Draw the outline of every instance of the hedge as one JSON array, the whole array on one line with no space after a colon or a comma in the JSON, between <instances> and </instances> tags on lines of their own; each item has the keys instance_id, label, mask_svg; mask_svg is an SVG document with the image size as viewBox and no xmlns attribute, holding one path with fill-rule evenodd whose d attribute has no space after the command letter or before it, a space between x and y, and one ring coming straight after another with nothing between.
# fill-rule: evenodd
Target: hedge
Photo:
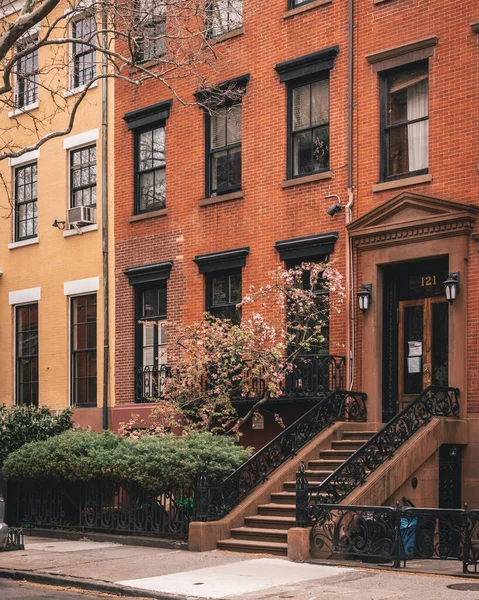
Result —
<instances>
[{"instance_id":1,"label":"hedge","mask_svg":"<svg viewBox=\"0 0 479 600\"><path fill-rule=\"evenodd\" d=\"M72 410L68 409L52 413L47 407L19 406L10 406L0 405L0 469L9 454L29 442L46 439L64 432L72 427Z\"/></svg>"},{"instance_id":2,"label":"hedge","mask_svg":"<svg viewBox=\"0 0 479 600\"><path fill-rule=\"evenodd\" d=\"M108 480L124 484L135 483L145 488L155 490L169 490L181 485L193 485L203 463L207 465L213 483L220 482L242 464L251 454L251 449L237 446L231 438L204 433L194 433L183 439L170 434L163 437L142 437L138 439L120 437L110 432L97 433L89 431L69 431L48 440L30 443L9 455L3 467L4 476L8 479L22 480L52 478L62 481L83 481Z\"/></svg>"}]
</instances>

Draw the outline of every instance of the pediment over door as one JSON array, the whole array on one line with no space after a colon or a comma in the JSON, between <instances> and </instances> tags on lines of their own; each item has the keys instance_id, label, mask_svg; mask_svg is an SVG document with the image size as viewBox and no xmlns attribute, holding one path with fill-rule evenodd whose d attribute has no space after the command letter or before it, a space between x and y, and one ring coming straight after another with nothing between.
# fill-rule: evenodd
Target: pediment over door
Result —
<instances>
[{"instance_id":1,"label":"pediment over door","mask_svg":"<svg viewBox=\"0 0 479 600\"><path fill-rule=\"evenodd\" d=\"M476 206L405 192L384 203L350 223L347 227L356 247L373 247L418 242L430 239L471 234L479 210Z\"/></svg>"}]
</instances>

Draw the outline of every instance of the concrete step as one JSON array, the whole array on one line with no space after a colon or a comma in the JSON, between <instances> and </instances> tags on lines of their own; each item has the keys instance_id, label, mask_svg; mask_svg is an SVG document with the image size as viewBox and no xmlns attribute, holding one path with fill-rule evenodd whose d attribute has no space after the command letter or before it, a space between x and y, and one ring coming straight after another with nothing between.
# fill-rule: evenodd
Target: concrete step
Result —
<instances>
[{"instance_id":1,"label":"concrete step","mask_svg":"<svg viewBox=\"0 0 479 600\"><path fill-rule=\"evenodd\" d=\"M321 483L323 479L318 479L317 475L321 472L309 472L313 475L310 477L307 473L308 482L309 486L316 486ZM284 491L288 491L288 492L296 490L296 481L288 481L283 483L283 487ZM330 474L330 472L326 472L325 478Z\"/></svg>"},{"instance_id":2,"label":"concrete step","mask_svg":"<svg viewBox=\"0 0 479 600\"><path fill-rule=\"evenodd\" d=\"M287 530L282 529L245 527L231 529L231 535L233 539L249 540L251 541L256 540L261 541L272 542L287 543Z\"/></svg>"},{"instance_id":3,"label":"concrete step","mask_svg":"<svg viewBox=\"0 0 479 600\"><path fill-rule=\"evenodd\" d=\"M281 516L253 515L254 516L245 517L245 526L249 528L257 528L266 529L266 528L286 530L296 525L296 520L295 515L285 517Z\"/></svg>"},{"instance_id":4,"label":"concrete step","mask_svg":"<svg viewBox=\"0 0 479 600\"><path fill-rule=\"evenodd\" d=\"M317 459L308 462L308 469L307 473L314 472L315 475L319 472L323 472L328 469L332 472L333 471L343 464L344 460L340 460L334 459L336 460L326 459Z\"/></svg>"},{"instance_id":5,"label":"concrete step","mask_svg":"<svg viewBox=\"0 0 479 600\"><path fill-rule=\"evenodd\" d=\"M377 431L344 431L343 435L343 439L360 440L366 441L372 437L376 432Z\"/></svg>"},{"instance_id":6,"label":"concrete step","mask_svg":"<svg viewBox=\"0 0 479 600\"><path fill-rule=\"evenodd\" d=\"M285 491L281 492L271 493L271 502L279 504L295 504L296 500L296 495L295 491Z\"/></svg>"},{"instance_id":7,"label":"concrete step","mask_svg":"<svg viewBox=\"0 0 479 600\"><path fill-rule=\"evenodd\" d=\"M339 460L343 461L343 462L353 454L353 450L336 450L330 449L332 450L325 450L321 451L320 455L320 459L327 460Z\"/></svg>"},{"instance_id":8,"label":"concrete step","mask_svg":"<svg viewBox=\"0 0 479 600\"><path fill-rule=\"evenodd\" d=\"M258 506L258 515L274 516L295 517L296 513L296 504L277 504L272 502L272 503L261 505Z\"/></svg>"},{"instance_id":9,"label":"concrete step","mask_svg":"<svg viewBox=\"0 0 479 600\"><path fill-rule=\"evenodd\" d=\"M285 556L287 555L287 543L273 542L269 542L257 540L226 539L218 541L217 545L218 549L236 552L253 553L262 553Z\"/></svg>"},{"instance_id":10,"label":"concrete step","mask_svg":"<svg viewBox=\"0 0 479 600\"><path fill-rule=\"evenodd\" d=\"M333 441L331 446L333 450L346 450L355 451L360 448L364 444L363 440L354 440L345 439Z\"/></svg>"}]
</instances>

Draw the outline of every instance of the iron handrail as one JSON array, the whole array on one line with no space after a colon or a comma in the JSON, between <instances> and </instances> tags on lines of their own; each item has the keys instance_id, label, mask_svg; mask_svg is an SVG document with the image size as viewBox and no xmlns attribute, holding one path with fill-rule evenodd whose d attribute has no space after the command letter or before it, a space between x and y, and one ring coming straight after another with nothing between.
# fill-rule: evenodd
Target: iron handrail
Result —
<instances>
[{"instance_id":1,"label":"iron handrail","mask_svg":"<svg viewBox=\"0 0 479 600\"><path fill-rule=\"evenodd\" d=\"M454 417L459 416L458 388L443 386L429 386L366 442L320 484L316 486L308 486L308 504L321 503L335 504L340 502L359 486L363 484L371 473L393 455L396 450L402 445L421 427L429 422L433 416Z\"/></svg>"},{"instance_id":2,"label":"iron handrail","mask_svg":"<svg viewBox=\"0 0 479 600\"><path fill-rule=\"evenodd\" d=\"M255 487L266 480L272 472L297 453L300 448L333 423L340 420L362 421L366 420L366 393L336 390L325 397L250 458L233 473L217 486L210 486L207 469L203 469L199 475L197 484L196 517L198 521L209 521L221 519L233 508Z\"/></svg>"}]
</instances>

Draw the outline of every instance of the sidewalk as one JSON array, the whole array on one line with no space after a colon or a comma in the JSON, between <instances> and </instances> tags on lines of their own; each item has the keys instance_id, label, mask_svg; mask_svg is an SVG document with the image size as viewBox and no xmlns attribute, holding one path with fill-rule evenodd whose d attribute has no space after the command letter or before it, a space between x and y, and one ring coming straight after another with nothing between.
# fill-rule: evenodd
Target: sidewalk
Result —
<instances>
[{"instance_id":1,"label":"sidewalk","mask_svg":"<svg viewBox=\"0 0 479 600\"><path fill-rule=\"evenodd\" d=\"M331 564L297 564L281 558L217 551L194 553L183 550L145 547L84 540L75 541L25 536L25 550L0 554L0 576L12 576L16 571L16 578L48 584L94 590L122 595L164 599L207 598L252 600L289 598L311 600L315 598L368 598L413 598L417 593L418 581L430 576L412 576L384 570L374 565L372 569L359 563L345 565ZM453 561L445 572L441 566L438 571L443 575L460 573L460 563ZM441 591L447 581L457 584L461 579L441 577ZM409 586L411 595L402 595ZM392 595L384 593L390 585ZM332 596L322 594L329 589ZM434 597L441 598L440 589ZM397 589L401 589L401 596L397 595ZM382 588L382 595L375 594ZM401 584L394 583L398 578ZM321 594L316 596L320 588ZM359 588L364 594L358 593Z\"/></svg>"}]
</instances>

